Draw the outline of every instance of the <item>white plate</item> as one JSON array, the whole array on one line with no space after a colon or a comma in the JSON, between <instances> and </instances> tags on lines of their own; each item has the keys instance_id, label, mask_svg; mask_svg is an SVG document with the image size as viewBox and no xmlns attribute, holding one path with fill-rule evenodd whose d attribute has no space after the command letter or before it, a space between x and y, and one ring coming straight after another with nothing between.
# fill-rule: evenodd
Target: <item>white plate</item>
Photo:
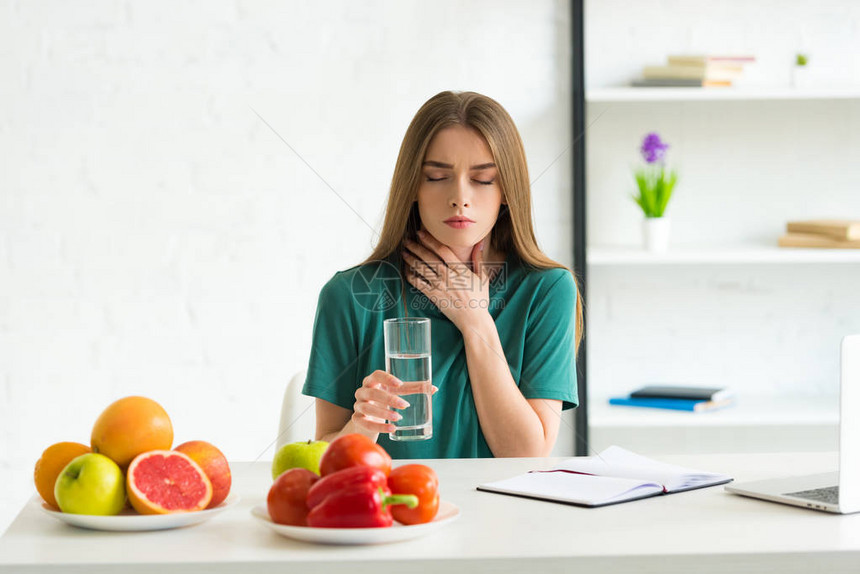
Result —
<instances>
[{"instance_id":1,"label":"white plate","mask_svg":"<svg viewBox=\"0 0 860 574\"><path fill-rule=\"evenodd\" d=\"M201 511L176 513L159 515L142 515L131 509L127 509L117 515L105 516L64 513L50 508L45 502L39 506L45 513L66 523L77 527L95 530L114 531L146 531L172 529L197 524L210 519L238 502L239 496L231 493L218 507Z\"/></svg>"},{"instance_id":2,"label":"white plate","mask_svg":"<svg viewBox=\"0 0 860 574\"><path fill-rule=\"evenodd\" d=\"M370 528L318 528L283 525L272 522L265 506L259 505L251 510L252 515L277 533L286 537L304 541L324 544L347 545L357 545L378 544L403 541L420 537L430 533L456 520L460 514L459 507L443 500L440 504L440 508L434 520L428 523L413 525L400 525L396 521L392 527Z\"/></svg>"}]
</instances>

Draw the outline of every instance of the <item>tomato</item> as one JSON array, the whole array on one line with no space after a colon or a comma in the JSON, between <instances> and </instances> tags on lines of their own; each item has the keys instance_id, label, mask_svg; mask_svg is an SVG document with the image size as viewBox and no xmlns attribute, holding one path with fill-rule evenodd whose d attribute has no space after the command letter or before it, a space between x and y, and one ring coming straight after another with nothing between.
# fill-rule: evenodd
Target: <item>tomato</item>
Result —
<instances>
[{"instance_id":1,"label":"tomato","mask_svg":"<svg viewBox=\"0 0 860 574\"><path fill-rule=\"evenodd\" d=\"M320 477L314 473L304 468L293 468L280 475L271 486L267 498L267 507L269 515L273 522L280 524L299 526L307 526L307 515L309 510L306 503L307 494L311 487Z\"/></svg>"},{"instance_id":2,"label":"tomato","mask_svg":"<svg viewBox=\"0 0 860 574\"><path fill-rule=\"evenodd\" d=\"M430 522L437 514L440 502L438 477L433 469L421 464L407 464L393 469L390 473L388 479L388 486L393 494L412 494L418 496L418 505L412 509L405 506L392 506L392 512L394 519L403 524L409 525Z\"/></svg>"},{"instance_id":3,"label":"tomato","mask_svg":"<svg viewBox=\"0 0 860 574\"><path fill-rule=\"evenodd\" d=\"M329 474L354 466L365 466L380 469L387 477L391 470L391 458L385 450L369 438L363 435L356 433L341 436L331 442L320 460L320 475L324 477Z\"/></svg>"}]
</instances>

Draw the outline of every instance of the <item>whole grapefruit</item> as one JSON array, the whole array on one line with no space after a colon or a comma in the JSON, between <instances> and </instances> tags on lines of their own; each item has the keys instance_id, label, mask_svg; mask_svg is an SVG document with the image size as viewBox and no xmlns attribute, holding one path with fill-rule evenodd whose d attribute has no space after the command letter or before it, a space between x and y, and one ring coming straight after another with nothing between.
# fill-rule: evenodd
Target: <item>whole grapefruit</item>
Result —
<instances>
[{"instance_id":1,"label":"whole grapefruit","mask_svg":"<svg viewBox=\"0 0 860 574\"><path fill-rule=\"evenodd\" d=\"M204 510L212 499L212 486L203 469L188 456L180 452L163 450L155 450L138 455L128 467L126 486L129 500L133 508L141 514L163 514Z\"/></svg>"},{"instance_id":2,"label":"whole grapefruit","mask_svg":"<svg viewBox=\"0 0 860 574\"><path fill-rule=\"evenodd\" d=\"M212 508L221 504L229 494L232 482L231 471L227 459L219 449L210 443L202 440L184 442L173 449L187 455L201 467L212 484L213 492L212 498L207 508Z\"/></svg>"},{"instance_id":3,"label":"whole grapefruit","mask_svg":"<svg viewBox=\"0 0 860 574\"><path fill-rule=\"evenodd\" d=\"M154 400L139 396L129 396L118 400L107 407L96 420L91 437L91 445L93 452L104 454L113 460L122 468L126 468L137 455L154 450L169 450L173 442L173 428L169 417L164 409Z\"/></svg>"}]
</instances>

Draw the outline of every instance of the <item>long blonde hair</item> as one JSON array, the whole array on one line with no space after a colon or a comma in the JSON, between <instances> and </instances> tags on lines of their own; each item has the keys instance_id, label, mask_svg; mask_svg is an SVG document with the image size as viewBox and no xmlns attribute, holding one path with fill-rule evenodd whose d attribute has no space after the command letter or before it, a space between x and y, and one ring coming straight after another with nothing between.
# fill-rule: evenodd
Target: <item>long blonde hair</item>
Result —
<instances>
[{"instance_id":1,"label":"long blonde hair","mask_svg":"<svg viewBox=\"0 0 860 574\"><path fill-rule=\"evenodd\" d=\"M460 125L474 129L486 140L498 169L498 180L508 208L501 211L492 231L491 244L495 251L508 253L512 250L524 264L537 269L564 268L572 273L577 284L576 276L570 269L546 256L539 248L533 230L531 194L526 158L521 138L512 118L498 102L479 93L445 91L434 96L419 109L406 131L395 166L383 226L378 243L371 254L363 263L378 261L400 252L406 239L415 241L420 224L417 202L417 196L425 154L433 137L440 130L453 125ZM577 288L575 343L577 352L582 336L583 313L581 296Z\"/></svg>"}]
</instances>

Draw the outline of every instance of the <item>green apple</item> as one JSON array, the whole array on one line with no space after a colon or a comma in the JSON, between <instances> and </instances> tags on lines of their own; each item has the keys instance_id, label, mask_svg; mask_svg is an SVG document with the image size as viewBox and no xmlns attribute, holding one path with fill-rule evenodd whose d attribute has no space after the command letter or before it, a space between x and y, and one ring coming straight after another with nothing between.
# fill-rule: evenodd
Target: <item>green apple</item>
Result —
<instances>
[{"instance_id":1,"label":"green apple","mask_svg":"<svg viewBox=\"0 0 860 574\"><path fill-rule=\"evenodd\" d=\"M61 472L56 481L54 491L59 508L64 512L76 514L97 515L116 515L125 507L126 498L125 477L119 466L108 457L97 453L87 453L72 459Z\"/></svg>"},{"instance_id":2,"label":"green apple","mask_svg":"<svg viewBox=\"0 0 860 574\"><path fill-rule=\"evenodd\" d=\"M328 442L324 441L314 441L308 440L284 445L278 450L273 461L272 468L272 475L274 480L287 470L294 468L304 468L318 475L320 474L320 459L328 446Z\"/></svg>"}]
</instances>

